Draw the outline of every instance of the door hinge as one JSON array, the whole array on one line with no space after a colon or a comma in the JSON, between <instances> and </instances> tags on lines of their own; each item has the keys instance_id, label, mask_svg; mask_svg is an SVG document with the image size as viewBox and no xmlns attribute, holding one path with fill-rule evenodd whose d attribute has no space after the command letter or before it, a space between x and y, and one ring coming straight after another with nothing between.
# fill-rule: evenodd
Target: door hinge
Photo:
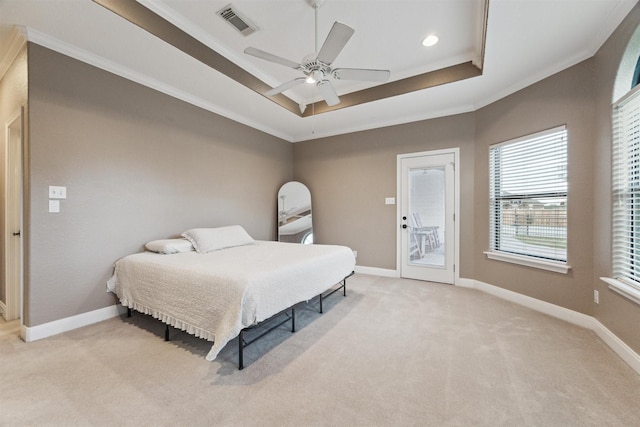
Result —
<instances>
[{"instance_id":1,"label":"door hinge","mask_svg":"<svg viewBox=\"0 0 640 427\"><path fill-rule=\"evenodd\" d=\"M457 271L456 270L456 266L457 265L453 264L453 272Z\"/></svg>"}]
</instances>

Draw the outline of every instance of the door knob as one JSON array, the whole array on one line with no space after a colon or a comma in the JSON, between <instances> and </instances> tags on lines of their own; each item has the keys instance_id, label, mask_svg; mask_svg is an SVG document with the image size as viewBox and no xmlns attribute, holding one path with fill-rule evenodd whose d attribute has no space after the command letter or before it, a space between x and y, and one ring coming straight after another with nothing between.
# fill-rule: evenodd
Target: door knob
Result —
<instances>
[{"instance_id":1,"label":"door knob","mask_svg":"<svg viewBox=\"0 0 640 427\"><path fill-rule=\"evenodd\" d=\"M12 233L14 237L15 236L20 236L21 234L21 233L19 230L18 232L14 232Z\"/></svg>"}]
</instances>

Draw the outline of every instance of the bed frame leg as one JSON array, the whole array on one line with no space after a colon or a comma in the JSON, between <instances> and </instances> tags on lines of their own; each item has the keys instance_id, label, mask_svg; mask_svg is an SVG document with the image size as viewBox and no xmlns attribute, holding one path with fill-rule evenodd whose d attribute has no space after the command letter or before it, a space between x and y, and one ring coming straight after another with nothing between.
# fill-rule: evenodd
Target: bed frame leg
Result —
<instances>
[{"instance_id":1,"label":"bed frame leg","mask_svg":"<svg viewBox=\"0 0 640 427\"><path fill-rule=\"evenodd\" d=\"M244 330L241 330L239 334L238 340L239 344L238 363L238 369L241 370L244 368L243 359L244 340L243 338Z\"/></svg>"},{"instance_id":2,"label":"bed frame leg","mask_svg":"<svg viewBox=\"0 0 640 427\"><path fill-rule=\"evenodd\" d=\"M246 343L244 339L244 334L245 330L251 329L254 327L250 327L240 330L238 337L238 369L243 371L244 365L244 348L262 337L273 330L283 325L290 319L291 321L291 331L292 333L296 332L295 317L295 306L291 306L291 314L288 319L285 319L260 335L251 339ZM352 272L340 282L341 286L333 289L325 296L329 296L338 291L342 288L344 297L346 297L346 279L355 273ZM284 314L286 314L288 309L286 309L261 322L262 323L266 323ZM323 301L324 297L322 293L319 293L320 313L323 313ZM169 341L169 327L168 324L165 334L165 340Z\"/></svg>"},{"instance_id":3,"label":"bed frame leg","mask_svg":"<svg viewBox=\"0 0 640 427\"><path fill-rule=\"evenodd\" d=\"M165 334L165 341L170 341L169 325L167 324L166 323Z\"/></svg>"},{"instance_id":4,"label":"bed frame leg","mask_svg":"<svg viewBox=\"0 0 640 427\"><path fill-rule=\"evenodd\" d=\"M132 312L131 308L127 308L127 317L132 317Z\"/></svg>"},{"instance_id":5,"label":"bed frame leg","mask_svg":"<svg viewBox=\"0 0 640 427\"><path fill-rule=\"evenodd\" d=\"M354 274L352 272L350 275L346 277L340 282L339 282L341 285L333 290L324 295L321 292L319 295L319 311L322 315L323 311L323 300L326 296L327 297L340 290L341 288L343 291L343 296L347 297L346 296L346 287L347 277L348 277Z\"/></svg>"}]
</instances>

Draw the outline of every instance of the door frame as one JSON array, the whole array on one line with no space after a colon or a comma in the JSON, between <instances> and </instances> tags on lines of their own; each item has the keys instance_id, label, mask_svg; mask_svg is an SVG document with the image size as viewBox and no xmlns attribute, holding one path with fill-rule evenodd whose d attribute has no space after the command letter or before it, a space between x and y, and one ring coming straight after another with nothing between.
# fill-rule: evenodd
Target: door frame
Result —
<instances>
[{"instance_id":1,"label":"door frame","mask_svg":"<svg viewBox=\"0 0 640 427\"><path fill-rule=\"evenodd\" d=\"M397 154L397 180L396 227L396 271L397 277L402 277L402 235L400 231L402 223L401 219L402 215L402 160L410 158L430 156L446 154L453 154L454 158L454 262L454 285L459 285L460 281L459 265L460 249L460 229L459 225L460 221L460 186L459 147L451 148L411 153Z\"/></svg>"},{"instance_id":2,"label":"door frame","mask_svg":"<svg viewBox=\"0 0 640 427\"><path fill-rule=\"evenodd\" d=\"M5 267L4 276L3 280L5 284L6 307L5 318L14 319L19 317L21 327L24 321L23 303L24 299L24 188L24 109L22 106L5 124L5 207L4 205L5 217L4 231L5 237L4 245ZM20 212L19 216L21 237L18 250L19 256L19 263L18 284L11 286L9 265L12 259L10 251L10 240L14 231L11 227L9 203L11 202L9 197L12 192L9 179L11 162L16 159L10 158L10 153L12 141L12 132L18 127L20 134L18 140L18 147L20 167L20 188L17 193L17 197L20 201Z\"/></svg>"}]
</instances>

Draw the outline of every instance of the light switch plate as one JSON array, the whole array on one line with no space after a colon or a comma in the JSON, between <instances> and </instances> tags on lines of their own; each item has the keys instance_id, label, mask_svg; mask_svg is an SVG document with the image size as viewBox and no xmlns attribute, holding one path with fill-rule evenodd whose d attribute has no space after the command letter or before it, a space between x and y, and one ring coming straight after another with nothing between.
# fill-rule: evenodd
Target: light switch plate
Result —
<instances>
[{"instance_id":1,"label":"light switch plate","mask_svg":"<svg viewBox=\"0 0 640 427\"><path fill-rule=\"evenodd\" d=\"M64 186L49 186L49 198L52 199L66 199L66 187Z\"/></svg>"},{"instance_id":2,"label":"light switch plate","mask_svg":"<svg viewBox=\"0 0 640 427\"><path fill-rule=\"evenodd\" d=\"M59 213L60 211L60 201L58 200L49 200L49 213Z\"/></svg>"},{"instance_id":3,"label":"light switch plate","mask_svg":"<svg viewBox=\"0 0 640 427\"><path fill-rule=\"evenodd\" d=\"M385 198L385 204L388 205L394 205L395 203L395 198L393 197L389 197Z\"/></svg>"}]
</instances>

